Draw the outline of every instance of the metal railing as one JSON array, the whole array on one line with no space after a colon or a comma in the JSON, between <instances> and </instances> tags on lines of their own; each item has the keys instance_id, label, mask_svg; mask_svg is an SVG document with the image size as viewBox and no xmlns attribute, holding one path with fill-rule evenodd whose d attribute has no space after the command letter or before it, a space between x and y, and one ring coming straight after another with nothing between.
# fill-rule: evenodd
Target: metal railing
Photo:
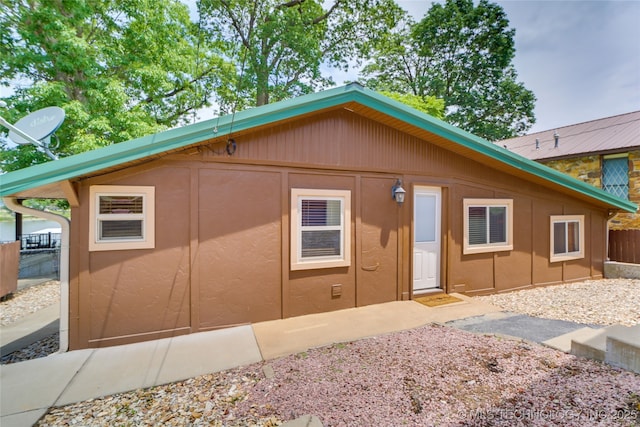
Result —
<instances>
[{"instance_id":1,"label":"metal railing","mask_svg":"<svg viewBox=\"0 0 640 427\"><path fill-rule=\"evenodd\" d=\"M56 248L60 246L61 237L61 233L45 233L29 234L23 235L18 239L21 243L21 250L47 249L51 249Z\"/></svg>"}]
</instances>

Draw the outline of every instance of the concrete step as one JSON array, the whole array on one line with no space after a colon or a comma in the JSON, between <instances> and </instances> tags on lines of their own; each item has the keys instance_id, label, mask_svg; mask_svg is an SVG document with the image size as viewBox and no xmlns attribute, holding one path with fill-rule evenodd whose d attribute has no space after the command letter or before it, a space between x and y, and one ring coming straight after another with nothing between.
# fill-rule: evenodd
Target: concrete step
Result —
<instances>
[{"instance_id":1,"label":"concrete step","mask_svg":"<svg viewBox=\"0 0 640 427\"><path fill-rule=\"evenodd\" d=\"M588 328L579 330L577 336L571 337L570 353L574 355L601 361L619 367L636 372L640 372L640 324L630 327L619 325L614 325L605 328L588 330Z\"/></svg>"},{"instance_id":2,"label":"concrete step","mask_svg":"<svg viewBox=\"0 0 640 427\"><path fill-rule=\"evenodd\" d=\"M571 340L570 353L577 356L600 361L604 361L606 349L606 335L605 328L595 329L588 331L580 337Z\"/></svg>"},{"instance_id":3,"label":"concrete step","mask_svg":"<svg viewBox=\"0 0 640 427\"><path fill-rule=\"evenodd\" d=\"M617 330L608 334L606 344L605 362L613 366L620 367L640 374L640 324L630 327Z\"/></svg>"},{"instance_id":4,"label":"concrete step","mask_svg":"<svg viewBox=\"0 0 640 427\"><path fill-rule=\"evenodd\" d=\"M541 343L554 349L567 353L571 353L571 349L572 341L575 340L587 339L593 336L594 332L596 332L599 330L589 327L584 327L547 340Z\"/></svg>"}]
</instances>

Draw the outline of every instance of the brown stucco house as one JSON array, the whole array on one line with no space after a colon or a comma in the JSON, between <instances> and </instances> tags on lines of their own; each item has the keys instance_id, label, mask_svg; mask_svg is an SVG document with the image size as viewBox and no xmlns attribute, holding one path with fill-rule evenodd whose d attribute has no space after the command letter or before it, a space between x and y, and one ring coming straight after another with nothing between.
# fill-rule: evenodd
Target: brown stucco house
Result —
<instances>
[{"instance_id":1,"label":"brown stucco house","mask_svg":"<svg viewBox=\"0 0 640 427\"><path fill-rule=\"evenodd\" d=\"M9 208L21 209L16 199L48 197L69 199L72 209L68 246L68 295L63 274L63 302L68 304L68 317L60 325L71 349L113 345L410 298L429 292L459 292L475 295L603 276L607 219L615 211L635 211L637 206L357 85L348 85L175 129L2 175L0 192Z\"/></svg>"},{"instance_id":2,"label":"brown stucco house","mask_svg":"<svg viewBox=\"0 0 640 427\"><path fill-rule=\"evenodd\" d=\"M571 125L501 141L497 143L513 152L567 174L636 204L640 203L640 111L628 113ZM640 215L636 213L622 212L613 217L609 223L611 230L640 229Z\"/></svg>"}]
</instances>

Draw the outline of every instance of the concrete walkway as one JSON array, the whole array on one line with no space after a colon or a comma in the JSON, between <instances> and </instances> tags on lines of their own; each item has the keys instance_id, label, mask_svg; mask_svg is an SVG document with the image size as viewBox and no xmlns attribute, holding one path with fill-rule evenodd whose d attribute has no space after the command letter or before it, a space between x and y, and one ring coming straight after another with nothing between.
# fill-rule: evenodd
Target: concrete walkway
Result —
<instances>
[{"instance_id":1,"label":"concrete walkway","mask_svg":"<svg viewBox=\"0 0 640 427\"><path fill-rule=\"evenodd\" d=\"M443 323L459 319L499 312L499 308L456 294L463 302L431 308L412 301L395 302L267 322L140 343L97 349L81 350L55 354L44 358L0 366L0 425L4 427L33 425L51 406L59 406L103 396L182 380L204 374L228 369L303 351L316 347L418 327L434 322ZM11 324L0 329L3 346L4 338L10 335Z\"/></svg>"},{"instance_id":2,"label":"concrete walkway","mask_svg":"<svg viewBox=\"0 0 640 427\"><path fill-rule=\"evenodd\" d=\"M59 331L60 303L55 303L43 309L31 314L8 326L0 326L0 357L12 353Z\"/></svg>"}]
</instances>

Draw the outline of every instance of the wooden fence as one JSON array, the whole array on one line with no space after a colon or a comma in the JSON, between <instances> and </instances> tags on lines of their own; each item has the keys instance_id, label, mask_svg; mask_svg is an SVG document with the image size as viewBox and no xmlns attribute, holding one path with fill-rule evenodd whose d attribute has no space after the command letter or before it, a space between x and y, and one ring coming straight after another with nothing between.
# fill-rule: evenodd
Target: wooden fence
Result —
<instances>
[{"instance_id":1,"label":"wooden fence","mask_svg":"<svg viewBox=\"0 0 640 427\"><path fill-rule=\"evenodd\" d=\"M640 230L609 230L609 259L612 261L640 264Z\"/></svg>"},{"instance_id":2,"label":"wooden fence","mask_svg":"<svg viewBox=\"0 0 640 427\"><path fill-rule=\"evenodd\" d=\"M17 290L18 273L20 253L20 243L16 241L10 243L0 244L0 297L3 297Z\"/></svg>"}]
</instances>

